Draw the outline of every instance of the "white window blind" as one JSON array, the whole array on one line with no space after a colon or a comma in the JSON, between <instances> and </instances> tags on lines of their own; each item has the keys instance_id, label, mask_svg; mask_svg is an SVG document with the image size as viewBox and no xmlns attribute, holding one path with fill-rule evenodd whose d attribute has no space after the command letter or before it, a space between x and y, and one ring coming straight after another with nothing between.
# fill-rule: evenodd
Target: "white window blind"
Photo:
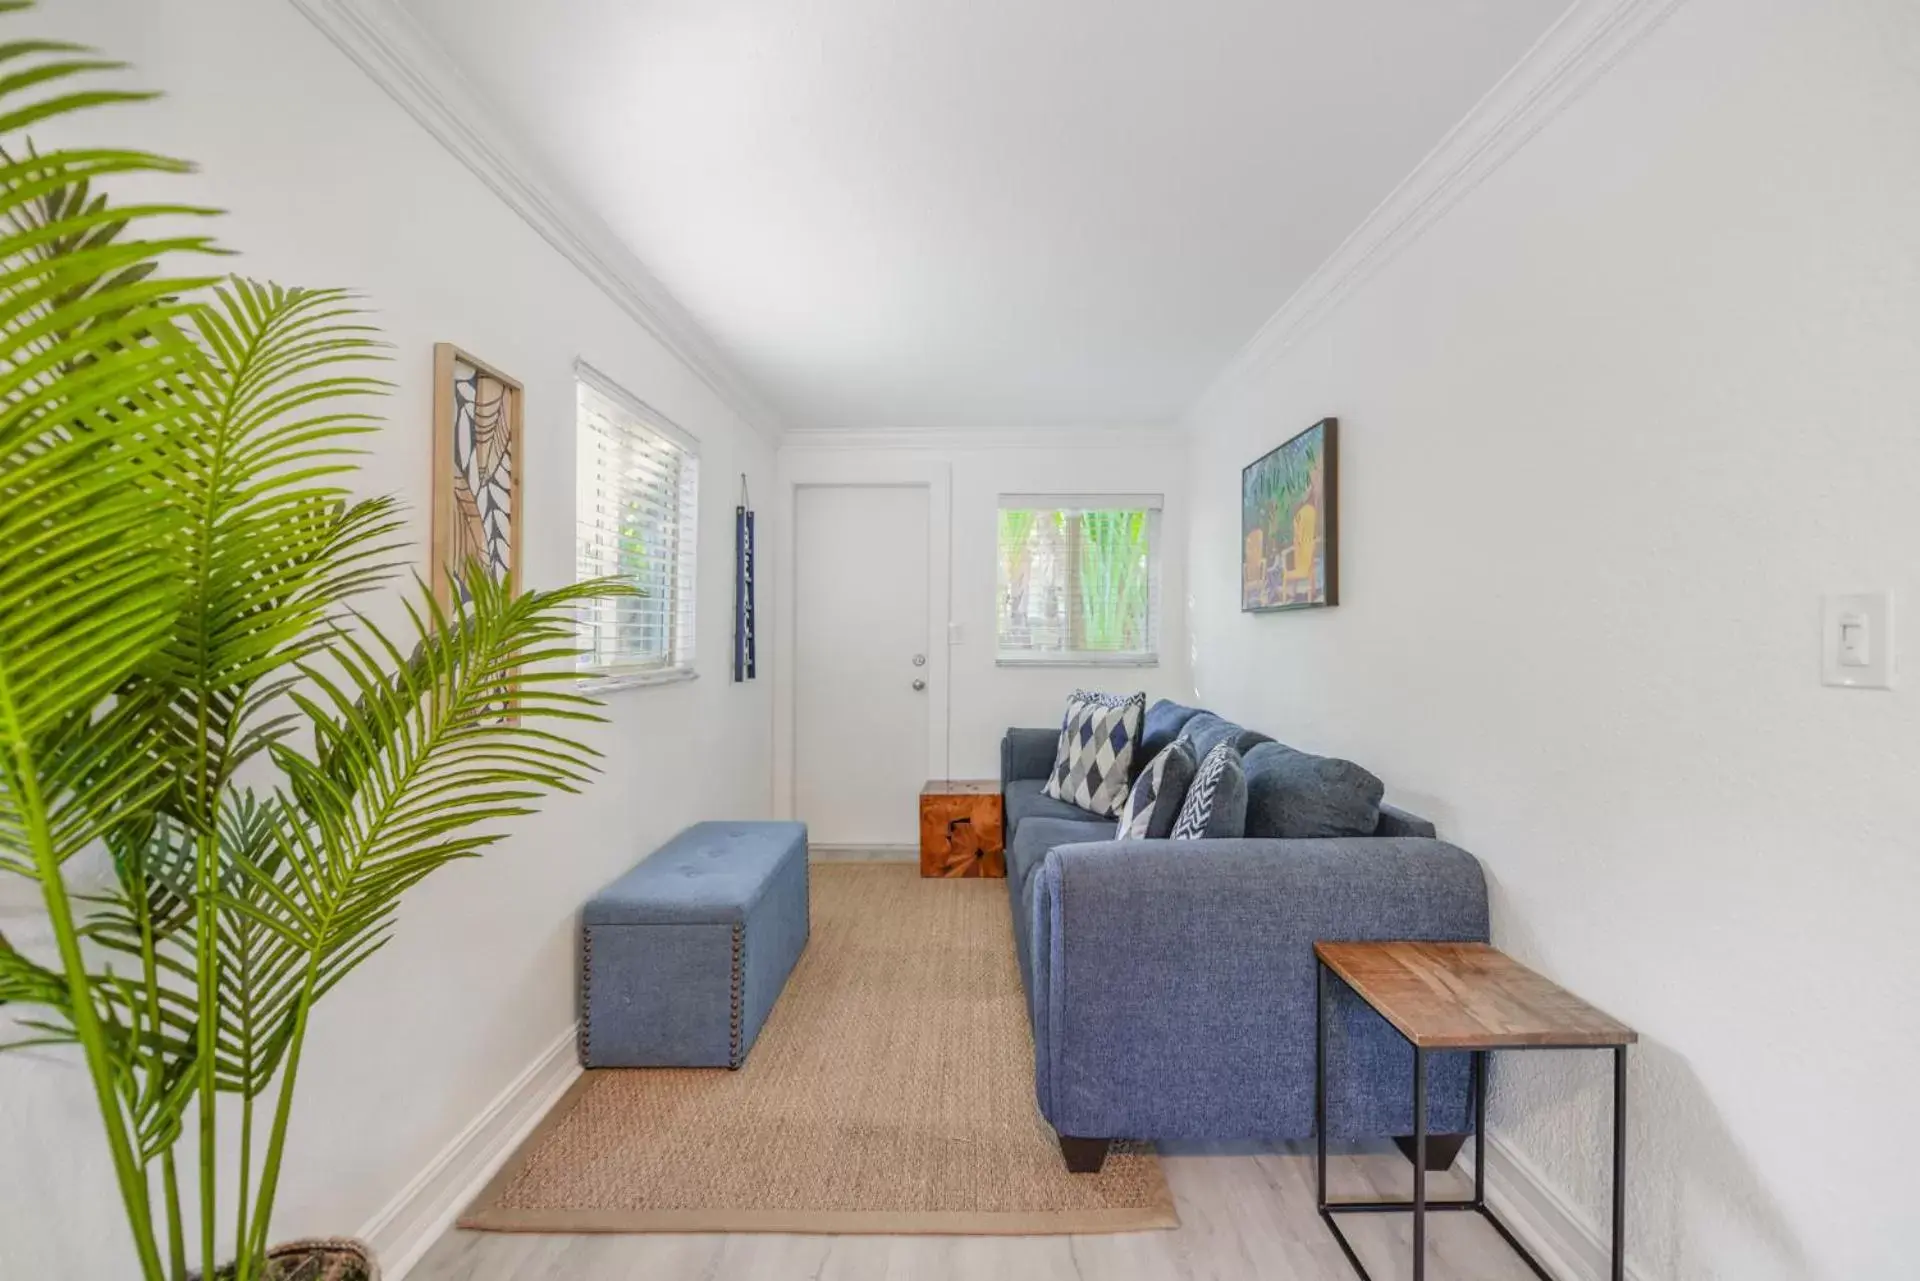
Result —
<instances>
[{"instance_id":1,"label":"white window blind","mask_svg":"<svg viewBox=\"0 0 1920 1281\"><path fill-rule=\"evenodd\" d=\"M998 588L997 661L1003 663L1156 664L1160 607L1158 543L1162 501L1159 495L1001 495L998 514Z\"/></svg>"},{"instance_id":2,"label":"white window blind","mask_svg":"<svg viewBox=\"0 0 1920 1281\"><path fill-rule=\"evenodd\" d=\"M615 577L627 581L638 595L600 598L581 606L579 617L580 670L584 676L634 682L691 677L695 653L696 549L699 462L696 442L590 367L577 364L577 578Z\"/></svg>"}]
</instances>

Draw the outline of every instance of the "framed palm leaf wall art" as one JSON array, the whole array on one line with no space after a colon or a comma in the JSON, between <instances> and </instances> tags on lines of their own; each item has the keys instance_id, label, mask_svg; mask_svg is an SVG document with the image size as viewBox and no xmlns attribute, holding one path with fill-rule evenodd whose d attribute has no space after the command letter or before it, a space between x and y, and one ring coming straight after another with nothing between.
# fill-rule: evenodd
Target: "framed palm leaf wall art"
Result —
<instances>
[{"instance_id":1,"label":"framed palm leaf wall art","mask_svg":"<svg viewBox=\"0 0 1920 1281\"><path fill-rule=\"evenodd\" d=\"M1242 612L1268 612L1332 606L1338 604L1338 421L1327 417L1250 464L1242 472Z\"/></svg>"},{"instance_id":2,"label":"framed palm leaf wall art","mask_svg":"<svg viewBox=\"0 0 1920 1281\"><path fill-rule=\"evenodd\" d=\"M519 576L521 547L522 439L522 384L450 343L437 343L434 348L434 446L433 451L432 584L442 605L465 604L469 594L457 579L471 562L483 565L489 578L497 582Z\"/></svg>"}]
</instances>

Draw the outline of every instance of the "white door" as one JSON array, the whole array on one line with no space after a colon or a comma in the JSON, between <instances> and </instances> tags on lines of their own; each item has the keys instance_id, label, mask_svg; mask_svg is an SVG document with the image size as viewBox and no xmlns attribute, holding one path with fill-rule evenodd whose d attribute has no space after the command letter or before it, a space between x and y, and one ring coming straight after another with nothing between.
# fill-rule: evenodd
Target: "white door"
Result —
<instances>
[{"instance_id":1,"label":"white door","mask_svg":"<svg viewBox=\"0 0 1920 1281\"><path fill-rule=\"evenodd\" d=\"M925 486L802 486L795 490L795 810L816 846L917 846L918 795L928 776L930 662L928 639L929 491Z\"/></svg>"}]
</instances>

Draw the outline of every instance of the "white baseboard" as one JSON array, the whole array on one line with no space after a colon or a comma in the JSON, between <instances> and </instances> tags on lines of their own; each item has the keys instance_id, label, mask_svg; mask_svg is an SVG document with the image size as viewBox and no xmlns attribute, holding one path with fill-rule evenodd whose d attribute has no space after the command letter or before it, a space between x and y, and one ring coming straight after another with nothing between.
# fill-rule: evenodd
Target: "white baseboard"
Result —
<instances>
[{"instance_id":1,"label":"white baseboard","mask_svg":"<svg viewBox=\"0 0 1920 1281\"><path fill-rule=\"evenodd\" d=\"M1566 1281L1608 1281L1610 1274L1610 1243L1608 1237L1553 1189L1530 1163L1489 1130L1487 1142L1487 1195L1490 1206L1553 1275ZM1472 1146L1470 1142L1461 1155L1460 1169L1472 1173ZM1629 1262L1626 1270L1629 1281L1646 1281L1646 1276Z\"/></svg>"},{"instance_id":2,"label":"white baseboard","mask_svg":"<svg viewBox=\"0 0 1920 1281\"><path fill-rule=\"evenodd\" d=\"M919 855L917 846L901 845L816 845L809 848L809 860L816 862L918 862Z\"/></svg>"},{"instance_id":3,"label":"white baseboard","mask_svg":"<svg viewBox=\"0 0 1920 1281\"><path fill-rule=\"evenodd\" d=\"M360 1229L358 1237L373 1247L387 1281L401 1281L571 1085L581 1073L577 1055L577 1028L569 1028L474 1118L393 1200Z\"/></svg>"}]
</instances>

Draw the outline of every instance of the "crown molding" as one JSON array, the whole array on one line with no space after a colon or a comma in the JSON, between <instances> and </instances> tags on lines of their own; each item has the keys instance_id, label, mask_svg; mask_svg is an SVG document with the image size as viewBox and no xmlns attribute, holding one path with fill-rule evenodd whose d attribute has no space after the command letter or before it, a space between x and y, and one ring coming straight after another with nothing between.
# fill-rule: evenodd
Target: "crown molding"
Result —
<instances>
[{"instance_id":1,"label":"crown molding","mask_svg":"<svg viewBox=\"0 0 1920 1281\"><path fill-rule=\"evenodd\" d=\"M1568 10L1266 322L1213 379L1181 419L1189 427L1239 379L1277 359L1305 337L1398 253L1412 243L1591 87L1686 0L1576 0Z\"/></svg>"},{"instance_id":2,"label":"crown molding","mask_svg":"<svg viewBox=\"0 0 1920 1281\"><path fill-rule=\"evenodd\" d=\"M735 413L770 441L778 441L784 426L780 415L724 356L714 341L607 224L567 191L493 117L437 44L395 0L291 0L292 4L446 148L550 244L705 382Z\"/></svg>"},{"instance_id":3,"label":"crown molding","mask_svg":"<svg viewBox=\"0 0 1920 1281\"><path fill-rule=\"evenodd\" d=\"M1177 428L1142 426L1046 426L1025 428L795 428L787 430L780 440L781 449L882 449L946 451L981 449L1065 449L1086 450L1185 445L1186 435Z\"/></svg>"}]
</instances>

